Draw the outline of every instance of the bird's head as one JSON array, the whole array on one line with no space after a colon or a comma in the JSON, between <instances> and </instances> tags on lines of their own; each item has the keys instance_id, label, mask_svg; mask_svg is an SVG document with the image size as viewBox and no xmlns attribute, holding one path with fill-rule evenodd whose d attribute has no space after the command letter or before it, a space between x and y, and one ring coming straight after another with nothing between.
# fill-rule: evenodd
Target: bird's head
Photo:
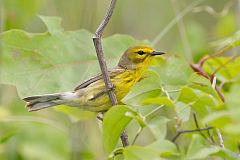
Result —
<instances>
[{"instance_id":1,"label":"bird's head","mask_svg":"<svg viewBox=\"0 0 240 160\"><path fill-rule=\"evenodd\" d=\"M118 66L128 69L135 69L143 66L148 67L153 56L165 54L164 52L154 51L154 49L150 47L146 46L135 46L137 47L132 47L126 50L122 56L118 64Z\"/></svg>"}]
</instances>

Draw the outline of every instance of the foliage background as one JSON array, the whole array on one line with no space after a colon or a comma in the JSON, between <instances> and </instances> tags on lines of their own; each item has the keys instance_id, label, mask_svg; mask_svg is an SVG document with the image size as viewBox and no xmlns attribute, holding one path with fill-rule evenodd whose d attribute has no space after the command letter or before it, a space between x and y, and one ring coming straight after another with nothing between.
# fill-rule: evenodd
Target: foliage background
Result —
<instances>
[{"instance_id":1,"label":"foliage background","mask_svg":"<svg viewBox=\"0 0 240 160\"><path fill-rule=\"evenodd\" d=\"M226 45L218 41L224 38L231 37L239 30L240 24L240 4L239 0L204 0L172 0L168 1L150 0L122 0L117 3L116 9L109 25L104 33L107 58L110 66L114 66L123 49L136 41L130 37L112 36L117 33L125 34L141 41L146 40L153 44L156 49L166 51L171 55L177 55L183 57L188 63L197 62L200 58L209 53L213 53L217 47L223 47ZM24 107L24 105L19 96L14 85L0 84L0 159L75 159L104 159L107 155L103 148L102 132L94 115L87 112L73 113L65 110L65 112L70 112L69 116L53 109L49 109L33 113L28 113ZM75 31L81 29L85 29L93 33L105 14L110 1L106 0L71 0L67 1L61 0L2 0L0 3L0 31L3 32L14 29L21 29L31 33L43 33L47 30L45 25L38 15L57 16L62 18L62 25L65 31L73 31L73 34L85 34L80 41L81 43L86 38L87 43L91 44L91 34L84 31ZM62 91L75 86L79 82L99 72L99 69L93 48L82 51L80 47L74 49L75 56L82 58L88 53L85 62L84 67L89 66L85 75L79 70L78 79L74 78L53 76L52 80L62 82L62 85L56 85L41 91L42 94L48 91ZM137 144L146 145L154 141L152 133L148 130L144 130L138 139ZM238 97L233 93L238 91L239 85L234 85L234 87L226 86L227 94L234 104L239 104ZM237 141L232 134L226 135L226 146L234 152L239 152L237 146L237 142L233 144L232 141ZM131 141L138 128L135 120L128 128ZM21 84L26 81L26 87L34 81L30 74L28 80L24 79L14 79ZM66 56L60 47L58 51L60 58L54 58L56 59L73 61ZM185 152L188 145L180 141L181 147L179 152ZM175 132L173 128L168 131L168 138L172 137ZM77 46L79 38L68 43ZM0 76L6 82L3 75L7 71L1 69ZM186 135L180 140L191 139L192 135ZM9 71L13 70L16 64L12 63L12 67L9 65ZM192 129L194 125L190 124L185 126L188 129ZM59 40L66 38L66 33L60 36ZM19 43L14 37L8 41ZM28 40L23 45L27 46L32 40ZM228 51L230 55L232 52L237 53L237 48L233 51ZM173 74L178 71L166 70ZM239 135L239 131L234 131L235 136ZM56 56L53 52L49 51L52 57ZM238 127L240 121L234 121ZM37 90L28 94L38 93ZM238 68L233 65L233 70ZM223 123L216 121L218 125ZM198 139L196 135L192 137ZM5 55L1 54L2 59ZM12 71L11 74L17 74ZM174 64L179 62L176 60ZM4 64L1 60L0 63Z\"/></svg>"}]
</instances>

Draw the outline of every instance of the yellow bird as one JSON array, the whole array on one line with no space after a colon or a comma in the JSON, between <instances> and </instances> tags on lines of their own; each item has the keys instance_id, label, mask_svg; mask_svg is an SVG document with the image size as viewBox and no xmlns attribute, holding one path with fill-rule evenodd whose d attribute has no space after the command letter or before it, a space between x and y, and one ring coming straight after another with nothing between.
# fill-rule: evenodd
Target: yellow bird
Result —
<instances>
[{"instance_id":1,"label":"yellow bird","mask_svg":"<svg viewBox=\"0 0 240 160\"><path fill-rule=\"evenodd\" d=\"M65 105L73 107L78 107L87 110L97 112L106 111L111 107L111 103L101 74L100 74L84 82L76 87L74 91L58 93L42 95L33 96L22 99L27 102L28 111L34 111L54 106L61 105ZM155 51L151 48L146 46L135 46L137 47L132 47L126 50L122 56L117 66L111 70L109 72L110 79L114 86L114 91L116 95L117 100L120 101L130 91L131 87L143 78L143 74L149 66L153 56L165 54L162 52Z\"/></svg>"}]
</instances>

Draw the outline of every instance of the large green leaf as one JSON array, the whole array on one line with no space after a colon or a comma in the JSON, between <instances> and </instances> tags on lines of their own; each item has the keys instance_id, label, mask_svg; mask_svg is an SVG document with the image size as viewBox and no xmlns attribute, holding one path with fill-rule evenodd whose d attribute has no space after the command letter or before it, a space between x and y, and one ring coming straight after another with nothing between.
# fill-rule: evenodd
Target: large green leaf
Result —
<instances>
[{"instance_id":1,"label":"large green leaf","mask_svg":"<svg viewBox=\"0 0 240 160\"><path fill-rule=\"evenodd\" d=\"M232 81L239 77L240 75L240 57L233 58L229 57L215 57L210 59L205 62L203 67L205 71L211 74L214 72L218 69L218 71L216 74L217 78L221 80L222 81ZM219 69L220 68L222 69Z\"/></svg>"},{"instance_id":2,"label":"large green leaf","mask_svg":"<svg viewBox=\"0 0 240 160\"><path fill-rule=\"evenodd\" d=\"M69 31L64 31L60 24L62 20L56 17L48 17L40 16L49 31L45 33L30 33L20 30L12 30L1 33L0 38L2 41L2 47L1 62L0 66L1 70L1 83L16 85L20 96L28 96L34 94L40 94L72 90L78 83L100 71L97 61L96 55L92 40L93 34L85 30ZM112 67L120 57L124 50L138 42L138 41L129 36L121 35L117 35L103 39L103 41L106 57L106 61L109 62Z\"/></svg>"},{"instance_id":3,"label":"large green leaf","mask_svg":"<svg viewBox=\"0 0 240 160\"><path fill-rule=\"evenodd\" d=\"M215 147L211 148L207 148L203 138L198 135L194 134L192 137L192 140L190 144L187 152L187 156L186 159L189 160L200 159L204 159L205 157L205 159L210 155L219 151L219 149Z\"/></svg>"},{"instance_id":4,"label":"large green leaf","mask_svg":"<svg viewBox=\"0 0 240 160\"><path fill-rule=\"evenodd\" d=\"M179 155L179 153L175 145L171 142L167 140L161 139L158 140L144 147L136 146L130 146L123 149L123 153L126 160L167 160L165 159L174 160L180 159Z\"/></svg>"},{"instance_id":5,"label":"large green leaf","mask_svg":"<svg viewBox=\"0 0 240 160\"><path fill-rule=\"evenodd\" d=\"M156 139L164 139L166 137L167 133L167 122L171 121L167 118L162 116L156 116L148 120L147 121L147 126L150 130Z\"/></svg>"},{"instance_id":6,"label":"large green leaf","mask_svg":"<svg viewBox=\"0 0 240 160\"><path fill-rule=\"evenodd\" d=\"M125 104L136 106L144 104L144 100L148 98L151 98L159 96L161 92L161 87L159 81L159 79L158 75L154 72L148 72L149 76L141 81L135 85L133 87L130 91L122 100Z\"/></svg>"},{"instance_id":7,"label":"large green leaf","mask_svg":"<svg viewBox=\"0 0 240 160\"><path fill-rule=\"evenodd\" d=\"M165 157L167 157L179 155L179 153L175 144L167 140L163 139L158 139L158 140L154 142L147 146L147 148L150 148L160 153L160 156Z\"/></svg>"},{"instance_id":8,"label":"large green leaf","mask_svg":"<svg viewBox=\"0 0 240 160\"><path fill-rule=\"evenodd\" d=\"M175 107L173 103L170 99L167 98L169 97L157 97L155 98L148 98L144 100L144 103L147 104L154 104L167 106L173 108L171 109L175 109Z\"/></svg>"},{"instance_id":9,"label":"large green leaf","mask_svg":"<svg viewBox=\"0 0 240 160\"><path fill-rule=\"evenodd\" d=\"M126 148L124 148L123 152L125 159L126 160L164 160L159 156L158 152L150 148L143 147L137 146L130 146Z\"/></svg>"},{"instance_id":10,"label":"large green leaf","mask_svg":"<svg viewBox=\"0 0 240 160\"><path fill-rule=\"evenodd\" d=\"M109 153L113 150L117 143L119 139L120 135L123 131L127 125L132 119L133 118L125 115L128 113L130 113L136 115L138 114L129 107L122 105L118 105L120 106L115 106L113 107L105 114L103 122L103 141L105 150Z\"/></svg>"},{"instance_id":11,"label":"large green leaf","mask_svg":"<svg viewBox=\"0 0 240 160\"><path fill-rule=\"evenodd\" d=\"M153 67L153 71L154 70L159 74L161 82L166 85L183 85L187 84L189 78L192 72L191 67L190 69L189 65L185 59L178 57L171 56L173 57L169 57L167 60L163 61L162 59L157 59L157 62L156 60L155 65L158 67Z\"/></svg>"},{"instance_id":12,"label":"large green leaf","mask_svg":"<svg viewBox=\"0 0 240 160\"><path fill-rule=\"evenodd\" d=\"M183 103L179 101L180 102L178 102L174 105L176 105L176 112L178 119L179 120L183 122L184 122L188 121L190 116L191 110L190 106L187 104Z\"/></svg>"},{"instance_id":13,"label":"large green leaf","mask_svg":"<svg viewBox=\"0 0 240 160\"><path fill-rule=\"evenodd\" d=\"M197 95L192 88L187 87L183 87L180 92L178 97L178 101L179 101L183 102L187 104L193 102L197 99L198 99L198 96Z\"/></svg>"},{"instance_id":14,"label":"large green leaf","mask_svg":"<svg viewBox=\"0 0 240 160\"><path fill-rule=\"evenodd\" d=\"M222 101L221 100L218 94L214 88L212 86L210 81L204 77L201 76L195 73L193 73L189 79L189 85L190 87L205 93L206 94L211 97L214 97L219 104L221 104Z\"/></svg>"},{"instance_id":15,"label":"large green leaf","mask_svg":"<svg viewBox=\"0 0 240 160\"><path fill-rule=\"evenodd\" d=\"M221 148L218 146L213 146L207 145L204 139L199 135L194 134L192 137L192 140L188 148L188 149L186 157L187 160L193 160L206 159L212 157L210 156L215 156L228 159L229 160L236 160L240 159L240 157L235 153L227 149Z\"/></svg>"}]
</instances>

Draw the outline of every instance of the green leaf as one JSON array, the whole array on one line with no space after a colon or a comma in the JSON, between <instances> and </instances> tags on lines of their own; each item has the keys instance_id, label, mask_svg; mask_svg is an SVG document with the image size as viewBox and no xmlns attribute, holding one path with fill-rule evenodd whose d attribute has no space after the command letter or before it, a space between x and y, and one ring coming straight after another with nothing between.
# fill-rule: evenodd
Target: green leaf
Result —
<instances>
[{"instance_id":1,"label":"green leaf","mask_svg":"<svg viewBox=\"0 0 240 160\"><path fill-rule=\"evenodd\" d=\"M216 69L221 68L216 74L216 76L219 80L224 81L233 81L238 77L240 76L240 57L233 58L229 57L216 57L208 60L204 63L203 68L206 72L210 73L210 74L214 72Z\"/></svg>"},{"instance_id":2,"label":"green leaf","mask_svg":"<svg viewBox=\"0 0 240 160\"><path fill-rule=\"evenodd\" d=\"M129 112L136 115L138 114L129 107L124 105L119 105L117 106L111 107L110 110L108 110L104 117L103 124L103 141L105 150L109 153L113 150L117 143L119 139L120 135L123 131L127 125L132 119L132 117L126 116L126 113Z\"/></svg>"},{"instance_id":3,"label":"green leaf","mask_svg":"<svg viewBox=\"0 0 240 160\"><path fill-rule=\"evenodd\" d=\"M196 101L191 104L191 108L197 113L199 117L203 117L207 116L207 115L212 113L210 109L215 109L217 105L218 104L214 103L213 98L212 100L211 95L207 95L203 96L199 96L199 97Z\"/></svg>"},{"instance_id":4,"label":"green leaf","mask_svg":"<svg viewBox=\"0 0 240 160\"><path fill-rule=\"evenodd\" d=\"M163 139L158 139L158 140L154 142L147 146L147 148L150 148L154 150L160 154L160 156L164 157L168 157L172 156L179 155L179 153L175 144L167 140Z\"/></svg>"},{"instance_id":5,"label":"green leaf","mask_svg":"<svg viewBox=\"0 0 240 160\"><path fill-rule=\"evenodd\" d=\"M84 110L74 107L70 107L63 105L58 105L60 106L56 106L54 109L57 111L62 112L66 114L70 117L71 121L74 122L81 120L81 121L86 120L88 120L96 117L96 113Z\"/></svg>"},{"instance_id":6,"label":"green leaf","mask_svg":"<svg viewBox=\"0 0 240 160\"><path fill-rule=\"evenodd\" d=\"M207 145L204 139L199 135L194 134L192 137L192 140L188 148L186 159L189 160L193 160L206 159L212 157L212 156L217 157L225 158L229 160L236 160L240 159L240 157L235 153L227 149L219 147L220 146L213 146Z\"/></svg>"},{"instance_id":7,"label":"green leaf","mask_svg":"<svg viewBox=\"0 0 240 160\"><path fill-rule=\"evenodd\" d=\"M160 158L158 152L155 151L150 148L143 147L137 146L130 146L125 148L124 148L123 152L125 159L126 160L162 160L162 158Z\"/></svg>"},{"instance_id":8,"label":"green leaf","mask_svg":"<svg viewBox=\"0 0 240 160\"><path fill-rule=\"evenodd\" d=\"M223 127L224 132L232 136L237 136L238 137L240 133L240 122L239 121L237 122L233 122L235 121L231 122L233 123L227 124Z\"/></svg>"},{"instance_id":9,"label":"green leaf","mask_svg":"<svg viewBox=\"0 0 240 160\"><path fill-rule=\"evenodd\" d=\"M135 114L135 111L134 113L132 112L127 112L126 111L125 116L130 117L136 120L138 123L142 128L146 126L145 117L144 117L139 114Z\"/></svg>"},{"instance_id":10,"label":"green leaf","mask_svg":"<svg viewBox=\"0 0 240 160\"><path fill-rule=\"evenodd\" d=\"M64 30L61 25L61 23L62 19L59 17L41 16L41 15L39 16L40 18L45 24L48 30L48 32L54 35L55 34L60 33Z\"/></svg>"},{"instance_id":11,"label":"green leaf","mask_svg":"<svg viewBox=\"0 0 240 160\"><path fill-rule=\"evenodd\" d=\"M212 113L212 114L205 117L202 121L204 124L208 124L212 126L214 126L218 128L222 129L223 132L231 135L231 136L235 135L239 135L240 131L239 127L240 125L239 117L240 111L239 109L234 109L236 110L231 109L233 110L224 110Z\"/></svg>"},{"instance_id":12,"label":"green leaf","mask_svg":"<svg viewBox=\"0 0 240 160\"><path fill-rule=\"evenodd\" d=\"M193 73L189 79L189 86L194 89L201 91L209 95L214 97L217 101L220 105L221 103L222 102L215 89L214 90L209 80L204 77L201 76L196 73Z\"/></svg>"},{"instance_id":13,"label":"green leaf","mask_svg":"<svg viewBox=\"0 0 240 160\"><path fill-rule=\"evenodd\" d=\"M167 131L167 122L171 121L167 118L162 116L156 116L151 119L147 120L147 126L150 130L156 139L164 139L166 137Z\"/></svg>"},{"instance_id":14,"label":"green leaf","mask_svg":"<svg viewBox=\"0 0 240 160\"><path fill-rule=\"evenodd\" d=\"M170 100L166 97L157 97L155 98L148 98L143 101L144 104L154 104L167 106L173 108L171 109L175 109L175 106L171 100Z\"/></svg>"},{"instance_id":15,"label":"green leaf","mask_svg":"<svg viewBox=\"0 0 240 160\"><path fill-rule=\"evenodd\" d=\"M235 110L239 107L235 107L240 105L239 97L240 93L240 84L239 82L237 83L238 82L234 83L231 87L229 91L226 95L226 102L227 108L234 110Z\"/></svg>"},{"instance_id":16,"label":"green leaf","mask_svg":"<svg viewBox=\"0 0 240 160\"><path fill-rule=\"evenodd\" d=\"M191 110L190 106L187 104L183 103L179 101L180 102L178 102L175 104L176 108L176 112L181 121L184 122L188 121L190 116Z\"/></svg>"},{"instance_id":17,"label":"green leaf","mask_svg":"<svg viewBox=\"0 0 240 160\"><path fill-rule=\"evenodd\" d=\"M135 85L133 87L130 91L122 100L123 103L134 106L137 106L142 104L144 99L149 98L155 97L159 96L161 92L161 88L159 82L159 77L152 72L151 76L148 77L144 79Z\"/></svg>"},{"instance_id":18,"label":"green leaf","mask_svg":"<svg viewBox=\"0 0 240 160\"><path fill-rule=\"evenodd\" d=\"M3 135L1 135L0 140L0 144L6 143L9 139L16 135L18 133L15 131L11 131Z\"/></svg>"},{"instance_id":19,"label":"green leaf","mask_svg":"<svg viewBox=\"0 0 240 160\"><path fill-rule=\"evenodd\" d=\"M98 72L99 74L99 65L98 65L95 51L92 40L93 34L85 30L68 31L64 31L60 25L61 20L56 17L45 17L41 16L41 18L47 27L49 32L43 33L30 33L20 30L10 30L0 34L0 38L2 41L2 48L0 70L1 68L1 76L0 83L16 85L20 97L50 93L71 90L82 81L92 76ZM108 37L103 39L104 49L106 49L106 55L108 55L106 59L110 66L116 65L116 62L120 57L124 50L125 50L132 45L140 41L138 41L129 36L123 35L119 35L117 36ZM111 43L106 45L105 41L107 41L111 40Z\"/></svg>"},{"instance_id":20,"label":"green leaf","mask_svg":"<svg viewBox=\"0 0 240 160\"><path fill-rule=\"evenodd\" d=\"M187 62L187 61L182 58L171 56L173 57L169 57L167 60L163 61L161 58L158 62L155 68L152 68L159 74L161 82L166 85L183 85L187 84L189 78L192 73L192 71Z\"/></svg>"},{"instance_id":21,"label":"green leaf","mask_svg":"<svg viewBox=\"0 0 240 160\"><path fill-rule=\"evenodd\" d=\"M178 101L182 101L182 102L187 104L191 102L194 102L197 98L198 100L198 95L193 91L194 90L188 87L185 87L181 89L178 99Z\"/></svg>"},{"instance_id":22,"label":"green leaf","mask_svg":"<svg viewBox=\"0 0 240 160\"><path fill-rule=\"evenodd\" d=\"M216 112L211 114L207 116L202 120L203 124L209 124L214 126L218 128L224 127L227 124L231 122L231 113L227 111L218 111L220 112Z\"/></svg>"},{"instance_id":23,"label":"green leaf","mask_svg":"<svg viewBox=\"0 0 240 160\"><path fill-rule=\"evenodd\" d=\"M206 159L209 155L219 152L219 148L212 146L214 147L207 147L205 143L203 138L198 135L194 134L193 134L191 143L190 143L187 153L186 159L189 160Z\"/></svg>"}]
</instances>

